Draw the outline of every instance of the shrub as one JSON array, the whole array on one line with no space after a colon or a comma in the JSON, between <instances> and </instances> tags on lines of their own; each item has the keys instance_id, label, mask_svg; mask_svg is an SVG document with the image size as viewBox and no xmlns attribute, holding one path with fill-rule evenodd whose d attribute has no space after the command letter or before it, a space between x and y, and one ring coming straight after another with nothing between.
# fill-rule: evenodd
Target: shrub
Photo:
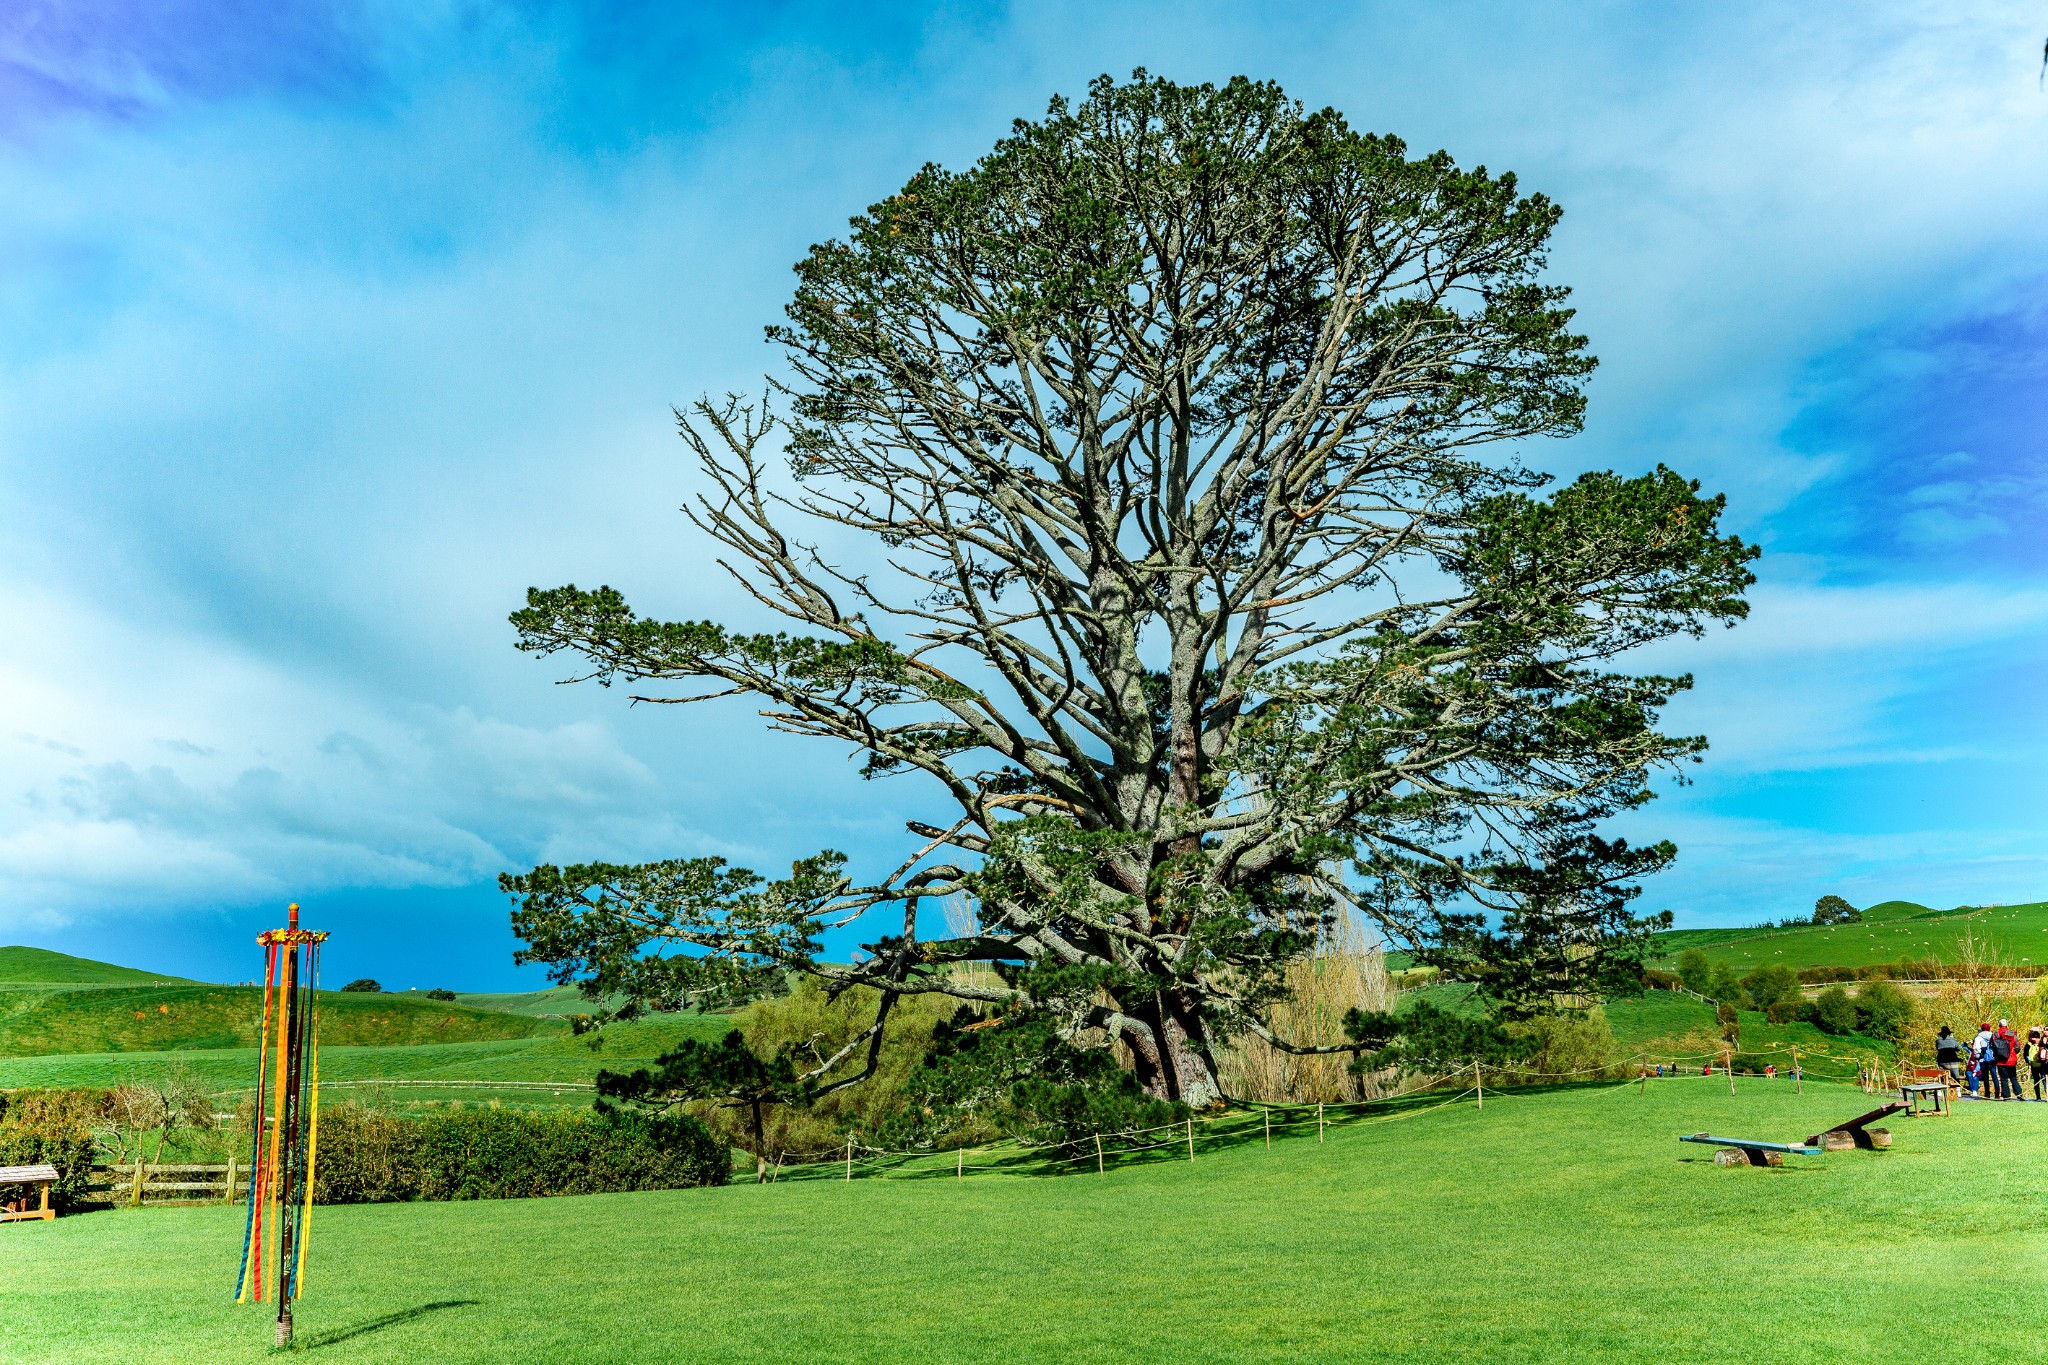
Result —
<instances>
[{"instance_id":1,"label":"shrub","mask_svg":"<svg viewBox=\"0 0 2048 1365\"><path fill-rule=\"evenodd\" d=\"M367 978L360 978L351 981L340 988L343 992L382 993L382 988L380 983L373 979Z\"/></svg>"},{"instance_id":2,"label":"shrub","mask_svg":"<svg viewBox=\"0 0 2048 1365\"><path fill-rule=\"evenodd\" d=\"M1834 1035L1847 1034L1855 1031L1859 1022L1857 1009L1845 991L1838 985L1824 990L1813 1003L1812 1021L1822 1032Z\"/></svg>"},{"instance_id":3,"label":"shrub","mask_svg":"<svg viewBox=\"0 0 2048 1365\"><path fill-rule=\"evenodd\" d=\"M1794 968L1778 963L1757 968L1742 978L1739 985L1748 995L1756 1008L1768 1013L1772 1006L1787 998L1796 996L1800 984L1798 972Z\"/></svg>"},{"instance_id":4,"label":"shrub","mask_svg":"<svg viewBox=\"0 0 2048 1365\"><path fill-rule=\"evenodd\" d=\"M1811 1021L1813 1014L1812 1003L1796 995L1775 1001L1764 1011L1771 1022L1778 1024L1788 1024Z\"/></svg>"},{"instance_id":5,"label":"shrub","mask_svg":"<svg viewBox=\"0 0 2048 1365\"><path fill-rule=\"evenodd\" d=\"M765 1142L769 1152L807 1152L842 1144L849 1131L876 1136L912 1105L906 1086L929 1050L933 1028L959 1008L959 1003L936 993L898 999L872 1079L831 1093L805 1106L775 1106L765 1115ZM804 1058L829 1057L861 1036L874 1018L876 995L869 987L857 987L830 997L815 979L805 978L786 994L759 998L732 1017L750 1049L763 1058L795 1051ZM711 1101L695 1101L685 1107L717 1135L739 1146L751 1143L751 1116L745 1111ZM866 1061L866 1048L862 1045L827 1081L858 1073Z\"/></svg>"},{"instance_id":6,"label":"shrub","mask_svg":"<svg viewBox=\"0 0 2048 1365\"><path fill-rule=\"evenodd\" d=\"M1531 1079L1588 1079L1608 1074L1616 1065L1619 1048L1604 1011L1596 1007L1585 1012L1540 1016L1520 1026L1534 1042L1535 1049L1528 1061Z\"/></svg>"},{"instance_id":7,"label":"shrub","mask_svg":"<svg viewBox=\"0 0 2048 1365\"><path fill-rule=\"evenodd\" d=\"M1888 981L1875 980L1866 983L1860 988L1854 1003L1859 1026L1866 1034L1895 1043L1904 1040L1918 1016L1919 1010L1914 999Z\"/></svg>"},{"instance_id":8,"label":"shrub","mask_svg":"<svg viewBox=\"0 0 2048 1365\"><path fill-rule=\"evenodd\" d=\"M1748 998L1740 982L1729 965L1724 963L1716 963L1709 971L1702 993L1718 1002L1741 1008L1747 1005Z\"/></svg>"},{"instance_id":9,"label":"shrub","mask_svg":"<svg viewBox=\"0 0 2048 1365\"><path fill-rule=\"evenodd\" d=\"M342 1203L532 1197L724 1184L730 1169L730 1150L695 1119L488 1108L457 1109L416 1118L402 1117L351 1104L323 1108L320 1119L315 1198L319 1203Z\"/></svg>"},{"instance_id":10,"label":"shrub","mask_svg":"<svg viewBox=\"0 0 2048 1365\"><path fill-rule=\"evenodd\" d=\"M1733 1004L1724 1001L1717 1004L1716 1011L1716 1019L1723 1039L1732 1044L1737 1041L1739 1034L1739 1013L1737 1007Z\"/></svg>"},{"instance_id":11,"label":"shrub","mask_svg":"<svg viewBox=\"0 0 2048 1365\"><path fill-rule=\"evenodd\" d=\"M50 1164L58 1169L59 1177L51 1189L51 1202L59 1213L71 1211L89 1202L87 1190L95 1154L94 1130L106 1124L111 1092L101 1088L65 1089L25 1089L0 1094L0 1165ZM0 1186L0 1200L11 1200L29 1194L29 1186Z\"/></svg>"},{"instance_id":12,"label":"shrub","mask_svg":"<svg viewBox=\"0 0 2048 1365\"><path fill-rule=\"evenodd\" d=\"M452 990L441 988L434 988L424 992L425 998L438 1001L451 1002L455 1001L457 995Z\"/></svg>"},{"instance_id":13,"label":"shrub","mask_svg":"<svg viewBox=\"0 0 2048 1365\"><path fill-rule=\"evenodd\" d=\"M1731 1064L1736 1072L1741 1074L1760 1075L1765 1074L1766 1068L1776 1061L1775 1055L1743 1052L1735 1052L1731 1059Z\"/></svg>"},{"instance_id":14,"label":"shrub","mask_svg":"<svg viewBox=\"0 0 2048 1365\"><path fill-rule=\"evenodd\" d=\"M1689 948L1680 954L1674 966L1683 984L1689 989L1702 994L1709 994L1710 966L1705 954L1699 948Z\"/></svg>"},{"instance_id":15,"label":"shrub","mask_svg":"<svg viewBox=\"0 0 2048 1365\"><path fill-rule=\"evenodd\" d=\"M1646 968L1643 972L1642 978L1645 988L1669 990L1683 984L1683 979L1678 973Z\"/></svg>"}]
</instances>

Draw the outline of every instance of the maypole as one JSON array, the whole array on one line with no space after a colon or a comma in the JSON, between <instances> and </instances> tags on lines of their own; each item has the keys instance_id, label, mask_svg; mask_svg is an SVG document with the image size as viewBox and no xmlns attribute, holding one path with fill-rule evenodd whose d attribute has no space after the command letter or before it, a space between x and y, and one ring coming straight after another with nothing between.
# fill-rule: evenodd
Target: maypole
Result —
<instances>
[{"instance_id":1,"label":"maypole","mask_svg":"<svg viewBox=\"0 0 2048 1365\"><path fill-rule=\"evenodd\" d=\"M299 905L290 904L287 927L263 932L256 941L265 948L264 994L252 1143L248 1217L236 1295L237 1302L278 1302L276 1345L288 1346L292 1336L291 1302L300 1292L310 1218L317 1139L318 1072L316 999L320 947L328 933L298 928Z\"/></svg>"}]
</instances>

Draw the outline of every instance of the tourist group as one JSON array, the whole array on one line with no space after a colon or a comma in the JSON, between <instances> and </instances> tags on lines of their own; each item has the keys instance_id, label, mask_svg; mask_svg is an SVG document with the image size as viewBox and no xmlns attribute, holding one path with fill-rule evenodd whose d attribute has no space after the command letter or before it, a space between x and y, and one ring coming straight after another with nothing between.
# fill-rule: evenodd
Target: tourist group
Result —
<instances>
[{"instance_id":1,"label":"tourist group","mask_svg":"<svg viewBox=\"0 0 2048 1365\"><path fill-rule=\"evenodd\" d=\"M1963 1099L2026 1100L2017 1071L2022 1062L2029 1068L2033 1101L2048 1099L2048 1027L2030 1027L2023 1042L2018 1038L2008 1019L2000 1019L1996 1026L1984 1022L1967 1044L1944 1025L1936 1041L1936 1059L1941 1068L1963 1083Z\"/></svg>"}]
</instances>

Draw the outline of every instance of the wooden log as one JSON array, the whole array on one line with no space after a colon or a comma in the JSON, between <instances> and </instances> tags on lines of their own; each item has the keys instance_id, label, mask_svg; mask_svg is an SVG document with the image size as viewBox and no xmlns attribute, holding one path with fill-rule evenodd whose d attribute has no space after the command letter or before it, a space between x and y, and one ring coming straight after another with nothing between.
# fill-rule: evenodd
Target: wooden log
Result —
<instances>
[{"instance_id":1,"label":"wooden log","mask_svg":"<svg viewBox=\"0 0 2048 1365\"><path fill-rule=\"evenodd\" d=\"M1754 1148L1730 1148L1717 1149L1713 1159L1716 1166L1752 1166L1775 1167L1783 1165L1784 1159L1781 1153Z\"/></svg>"},{"instance_id":2,"label":"wooden log","mask_svg":"<svg viewBox=\"0 0 2048 1365\"><path fill-rule=\"evenodd\" d=\"M1872 1149L1887 1149L1891 1146L1892 1136L1888 1129L1878 1128L1871 1128L1862 1130Z\"/></svg>"}]
</instances>

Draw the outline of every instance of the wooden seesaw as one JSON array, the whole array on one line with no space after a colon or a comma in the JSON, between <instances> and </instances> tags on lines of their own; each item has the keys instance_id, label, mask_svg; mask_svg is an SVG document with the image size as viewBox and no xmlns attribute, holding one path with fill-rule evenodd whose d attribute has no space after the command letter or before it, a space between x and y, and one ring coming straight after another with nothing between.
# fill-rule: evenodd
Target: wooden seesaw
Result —
<instances>
[{"instance_id":1,"label":"wooden seesaw","mask_svg":"<svg viewBox=\"0 0 2048 1365\"><path fill-rule=\"evenodd\" d=\"M1889 1101L1873 1110L1806 1139L1808 1144L1820 1146L1827 1150L1842 1150L1853 1147L1867 1150L1889 1148L1892 1137L1888 1129L1871 1129L1867 1125L1907 1110L1907 1102Z\"/></svg>"},{"instance_id":2,"label":"wooden seesaw","mask_svg":"<svg viewBox=\"0 0 2048 1365\"><path fill-rule=\"evenodd\" d=\"M1714 1155L1715 1164L1725 1166L1746 1164L1756 1166L1782 1166L1783 1154L1820 1155L1827 1149L1816 1145L1787 1144L1714 1136L1704 1132L1681 1136L1680 1141L1714 1145L1720 1148Z\"/></svg>"},{"instance_id":3,"label":"wooden seesaw","mask_svg":"<svg viewBox=\"0 0 2048 1365\"><path fill-rule=\"evenodd\" d=\"M1889 1130L1867 1126L1908 1108L1902 1101L1889 1101L1876 1109L1808 1137L1803 1144L1787 1144L1721 1137L1702 1133L1681 1136L1680 1141L1714 1145L1720 1148L1713 1157L1717 1165L1781 1166L1784 1154L1813 1155L1856 1147L1868 1150L1888 1148L1892 1139Z\"/></svg>"}]
</instances>

